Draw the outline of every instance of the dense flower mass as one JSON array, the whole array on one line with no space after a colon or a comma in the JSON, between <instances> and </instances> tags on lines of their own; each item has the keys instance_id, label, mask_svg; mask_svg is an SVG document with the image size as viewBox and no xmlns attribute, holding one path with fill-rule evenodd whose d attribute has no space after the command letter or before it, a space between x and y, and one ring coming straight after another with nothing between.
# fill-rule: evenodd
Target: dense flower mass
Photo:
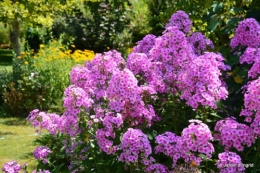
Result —
<instances>
[{"instance_id":1,"label":"dense flower mass","mask_svg":"<svg viewBox=\"0 0 260 173\"><path fill-rule=\"evenodd\" d=\"M258 22L254 19L252 18L248 18L248 19L241 21L238 26L235 32L235 36L231 39L230 45L233 49L234 48L238 46L243 46L255 48L258 48L260 44L260 26Z\"/></svg>"},{"instance_id":2,"label":"dense flower mass","mask_svg":"<svg viewBox=\"0 0 260 173\"><path fill-rule=\"evenodd\" d=\"M211 132L208 126L200 121L201 120L188 120L191 124L186 128L182 131L181 138L181 144L182 148L186 153L191 152L191 154L190 154L185 157L185 161L195 161L199 164L201 162L201 158L197 157L196 157L195 153L197 152L203 154L205 154L207 158L211 158L213 151L214 153L214 148L211 142L213 139Z\"/></svg>"},{"instance_id":3,"label":"dense flower mass","mask_svg":"<svg viewBox=\"0 0 260 173\"><path fill-rule=\"evenodd\" d=\"M40 112L38 109L34 109L36 110L31 111L27 119L35 128L39 127L40 128L35 131L38 132L39 132L44 129L48 130L50 134L55 135L59 132L60 128L60 125L61 121L60 116L54 113L50 113Z\"/></svg>"},{"instance_id":4,"label":"dense flower mass","mask_svg":"<svg viewBox=\"0 0 260 173\"><path fill-rule=\"evenodd\" d=\"M36 148L33 154L34 156L37 160L41 160L43 163L47 163L47 159L48 155L52 152L51 151L48 147L44 146L40 146Z\"/></svg>"},{"instance_id":5,"label":"dense flower mass","mask_svg":"<svg viewBox=\"0 0 260 173\"><path fill-rule=\"evenodd\" d=\"M228 151L229 151L229 149L233 147L237 149L239 151L243 151L244 149L244 145L246 145L249 147L255 142L255 138L253 130L249 127L244 124L238 123L235 119L229 118L224 119L226 120L221 120L217 122L214 130L219 133L214 136L215 140L219 140L221 145L225 146L225 150Z\"/></svg>"},{"instance_id":6,"label":"dense flower mass","mask_svg":"<svg viewBox=\"0 0 260 173\"><path fill-rule=\"evenodd\" d=\"M5 163L2 169L3 173L19 173L22 169L22 167L15 161L12 161Z\"/></svg>"},{"instance_id":7,"label":"dense flower mass","mask_svg":"<svg viewBox=\"0 0 260 173\"><path fill-rule=\"evenodd\" d=\"M260 121L260 96L259 98L260 92L260 78L256 79L258 80L254 80L249 83L247 87L247 91L244 95L244 108L240 114L241 116L245 116L247 122L251 123L250 126L253 130L256 135L260 136L260 125L259 127Z\"/></svg>"},{"instance_id":8,"label":"dense flower mass","mask_svg":"<svg viewBox=\"0 0 260 173\"><path fill-rule=\"evenodd\" d=\"M170 19L168 25L167 23L166 28L174 26L178 27L179 29L185 33L188 33L190 31L192 24L191 20L190 20L188 15L183 11L180 10L178 11L172 15Z\"/></svg>"},{"instance_id":9,"label":"dense flower mass","mask_svg":"<svg viewBox=\"0 0 260 173\"><path fill-rule=\"evenodd\" d=\"M133 53L143 53L147 55L149 55L149 53L152 47L154 46L155 42L156 36L151 34L149 34L145 36L142 40L137 42L137 44L133 49Z\"/></svg>"},{"instance_id":10,"label":"dense flower mass","mask_svg":"<svg viewBox=\"0 0 260 173\"><path fill-rule=\"evenodd\" d=\"M244 165L242 164L240 156L233 152L223 152L225 153L220 153L218 156L219 160L216 163L217 167L220 171L220 173L241 173L245 171Z\"/></svg>"},{"instance_id":11,"label":"dense flower mass","mask_svg":"<svg viewBox=\"0 0 260 173\"><path fill-rule=\"evenodd\" d=\"M220 78L221 74L221 70L226 70L230 68L222 62L225 59L221 55L213 53L206 53L192 60L188 67L183 73L179 75L179 83L178 87L181 92L181 98L187 100L187 104L196 109L200 104L205 106L209 106L213 108L217 108L215 102L221 99L226 99L228 94L227 88L223 84L222 80Z\"/></svg>"},{"instance_id":12,"label":"dense flower mass","mask_svg":"<svg viewBox=\"0 0 260 173\"><path fill-rule=\"evenodd\" d=\"M200 55L209 48L213 49L214 47L214 46L211 40L207 39L206 36L199 32L195 32L191 34L187 39L188 41L191 45L195 54L199 56Z\"/></svg>"},{"instance_id":13,"label":"dense flower mass","mask_svg":"<svg viewBox=\"0 0 260 173\"><path fill-rule=\"evenodd\" d=\"M124 134L122 138L122 141L120 145L120 149L123 151L120 155L118 159L120 161L122 161L128 163L134 163L141 159L141 155L143 155L143 158L148 158L148 157L152 152L151 146L149 141L147 137L141 130L137 129L129 128Z\"/></svg>"}]
</instances>

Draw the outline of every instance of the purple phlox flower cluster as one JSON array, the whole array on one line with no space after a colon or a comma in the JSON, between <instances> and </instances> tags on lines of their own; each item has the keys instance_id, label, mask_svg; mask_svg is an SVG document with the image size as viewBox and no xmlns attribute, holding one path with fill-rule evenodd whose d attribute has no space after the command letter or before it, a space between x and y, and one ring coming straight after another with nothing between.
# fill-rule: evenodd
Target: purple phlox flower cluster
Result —
<instances>
[{"instance_id":1,"label":"purple phlox flower cluster","mask_svg":"<svg viewBox=\"0 0 260 173\"><path fill-rule=\"evenodd\" d=\"M257 79L252 81L247 85L247 91L244 95L244 108L241 112L240 115L246 117L246 121L249 123L251 123L250 126L253 130L256 135L260 136L260 97L259 98L260 92L260 78Z\"/></svg>"},{"instance_id":2,"label":"purple phlox flower cluster","mask_svg":"<svg viewBox=\"0 0 260 173\"><path fill-rule=\"evenodd\" d=\"M240 156L233 152L224 152L224 153L217 154L219 159L216 163L217 167L220 171L220 173L241 173L245 171L244 165L242 164Z\"/></svg>"},{"instance_id":3,"label":"purple phlox flower cluster","mask_svg":"<svg viewBox=\"0 0 260 173\"><path fill-rule=\"evenodd\" d=\"M70 73L70 81L71 85L74 85L81 88L85 90L85 92L89 94L89 95L93 95L94 93L93 80L92 82L90 70L85 67L80 65L77 65L73 67Z\"/></svg>"},{"instance_id":4,"label":"purple phlox flower cluster","mask_svg":"<svg viewBox=\"0 0 260 173\"><path fill-rule=\"evenodd\" d=\"M260 43L260 27L259 23L256 20L252 18L248 18L240 22L235 32L235 34L233 38L231 40L230 45L233 49L234 48L238 46L243 46L255 48L259 47Z\"/></svg>"},{"instance_id":5,"label":"purple phlox flower cluster","mask_svg":"<svg viewBox=\"0 0 260 173\"><path fill-rule=\"evenodd\" d=\"M114 139L116 136L114 129L119 129L123 123L123 119L121 114L119 113L107 112L109 113L106 113L104 118L103 123L104 128L97 130L96 135L97 142L101 150L107 153L108 154L114 154L117 150L118 147L117 146L113 146L113 141L108 139Z\"/></svg>"},{"instance_id":6,"label":"purple phlox flower cluster","mask_svg":"<svg viewBox=\"0 0 260 173\"><path fill-rule=\"evenodd\" d=\"M124 108L125 102L128 101L133 104L140 101L141 99L140 94L140 90L137 84L137 80L134 75L130 70L126 69L122 70L115 73L114 73L110 80L109 85L107 89L107 94L109 101L110 99L109 108L112 110L114 110L118 112L122 111Z\"/></svg>"},{"instance_id":7,"label":"purple phlox flower cluster","mask_svg":"<svg viewBox=\"0 0 260 173\"><path fill-rule=\"evenodd\" d=\"M163 80L166 86L165 91L166 92L174 92L176 80L177 80L179 73L180 73L190 64L191 60L195 58L195 55L192 50L191 46L188 42L184 33L179 30L178 28L174 27L170 27L165 30L162 36L161 36L156 39L156 43L150 52L150 58L153 62L157 62L155 70L160 72L155 73L157 76L157 80Z\"/></svg>"},{"instance_id":8,"label":"purple phlox flower cluster","mask_svg":"<svg viewBox=\"0 0 260 173\"><path fill-rule=\"evenodd\" d=\"M170 172L167 166L164 165L159 163L154 163L156 164L151 164L147 167L146 167L144 171L148 173L168 173Z\"/></svg>"},{"instance_id":9,"label":"purple phlox flower cluster","mask_svg":"<svg viewBox=\"0 0 260 173\"><path fill-rule=\"evenodd\" d=\"M196 109L199 105L199 103L204 106L209 106L213 108L217 108L215 102L221 99L226 99L228 94L227 89L221 79L221 70L227 70L231 68L223 63L224 58L220 54L210 53L206 53L202 55L192 60L193 61L189 64L189 68L186 68L183 72L179 74L178 83L178 88L181 93L181 98L187 100L187 104Z\"/></svg>"},{"instance_id":10,"label":"purple phlox flower cluster","mask_svg":"<svg viewBox=\"0 0 260 173\"><path fill-rule=\"evenodd\" d=\"M248 47L240 58L240 62L241 64L245 63L249 64L253 64L249 71L248 72L248 76L252 78L256 78L259 73L260 75L260 48L256 48Z\"/></svg>"},{"instance_id":11,"label":"purple phlox flower cluster","mask_svg":"<svg viewBox=\"0 0 260 173\"><path fill-rule=\"evenodd\" d=\"M78 124L79 122L79 118L78 115L80 112L80 110L76 109L71 110L67 109L63 114L61 117L60 131L63 133L68 134L72 137L75 136L80 133L81 129L80 131Z\"/></svg>"},{"instance_id":12,"label":"purple phlox flower cluster","mask_svg":"<svg viewBox=\"0 0 260 173\"><path fill-rule=\"evenodd\" d=\"M71 85L65 89L64 93L63 102L64 102L63 105L69 112L71 110L83 108L88 111L92 106L93 102L93 101L89 94L83 89L74 85Z\"/></svg>"},{"instance_id":13,"label":"purple phlox flower cluster","mask_svg":"<svg viewBox=\"0 0 260 173\"><path fill-rule=\"evenodd\" d=\"M200 121L201 120L188 120L191 124L186 128L182 131L181 138L181 142L182 148L186 153L191 152L191 154L187 154L186 159L185 157L185 162L192 161L196 161L197 164L200 164L201 160L201 158L197 158L193 153L197 153L196 152L200 153L205 154L207 158L211 158L212 155L211 155L214 150L213 144L208 141L212 141L213 139L211 132L208 126Z\"/></svg>"},{"instance_id":14,"label":"purple phlox flower cluster","mask_svg":"<svg viewBox=\"0 0 260 173\"><path fill-rule=\"evenodd\" d=\"M52 173L48 170L44 170L40 169L39 170L35 170L31 172L33 173Z\"/></svg>"},{"instance_id":15,"label":"purple phlox flower cluster","mask_svg":"<svg viewBox=\"0 0 260 173\"><path fill-rule=\"evenodd\" d=\"M207 39L205 35L204 35L200 32L195 32L193 33L188 37L187 38L188 41L191 45L194 52L197 56L202 55L204 51L206 51L208 48L213 49L214 47L214 46L211 40Z\"/></svg>"},{"instance_id":16,"label":"purple phlox flower cluster","mask_svg":"<svg viewBox=\"0 0 260 173\"><path fill-rule=\"evenodd\" d=\"M190 20L188 15L183 11L179 10L180 11L176 11L171 17L168 23L165 28L166 28L174 26L178 27L179 29L185 33L188 33L190 31L192 24L191 20Z\"/></svg>"},{"instance_id":17,"label":"purple phlox flower cluster","mask_svg":"<svg viewBox=\"0 0 260 173\"><path fill-rule=\"evenodd\" d=\"M136 53L143 53L147 55L149 55L149 53L151 49L154 45L155 44L156 36L152 34L150 34L146 35L141 41L138 41L136 46L134 48L133 46L133 51L131 52Z\"/></svg>"},{"instance_id":18,"label":"purple phlox flower cluster","mask_svg":"<svg viewBox=\"0 0 260 173\"><path fill-rule=\"evenodd\" d=\"M114 132L112 131L107 130L106 128L101 128L103 129L98 129L96 132L96 136L95 136L97 140L98 145L100 149L100 151L103 151L108 154L113 154L118 150L118 146L114 146L113 143L114 142L110 139L114 139L116 137Z\"/></svg>"},{"instance_id":19,"label":"purple phlox flower cluster","mask_svg":"<svg viewBox=\"0 0 260 173\"><path fill-rule=\"evenodd\" d=\"M158 153L163 153L168 156L172 158L173 162L172 167L175 167L176 164L178 159L182 158L180 157L185 157L185 154L182 149L181 142L181 137L174 134L175 133L169 132L164 132L166 133L157 136L155 141L157 144L157 145L154 150L155 150L156 155Z\"/></svg>"},{"instance_id":20,"label":"purple phlox flower cluster","mask_svg":"<svg viewBox=\"0 0 260 173\"><path fill-rule=\"evenodd\" d=\"M47 159L48 155L52 152L51 151L48 147L44 146L40 146L36 148L33 154L35 158L35 159L43 161L44 164L47 163Z\"/></svg>"},{"instance_id":21,"label":"purple phlox flower cluster","mask_svg":"<svg viewBox=\"0 0 260 173\"><path fill-rule=\"evenodd\" d=\"M96 54L96 55L91 63L91 65L88 65L89 69L91 72L91 77L93 81L95 98L98 99L107 97L107 93L106 92L108 85L108 83L110 79L113 74L114 73L119 70L125 66L125 61L122 57L120 53L115 50L111 50L111 51L106 52L103 54Z\"/></svg>"},{"instance_id":22,"label":"purple phlox flower cluster","mask_svg":"<svg viewBox=\"0 0 260 173\"><path fill-rule=\"evenodd\" d=\"M61 117L58 115L54 113L51 113L41 112L37 109L31 111L27 119L34 127L35 128L39 127L40 128L36 130L36 132L40 132L40 130L44 129L48 130L50 134L55 135L59 132L60 128L61 121Z\"/></svg>"},{"instance_id":23,"label":"purple phlox flower cluster","mask_svg":"<svg viewBox=\"0 0 260 173\"><path fill-rule=\"evenodd\" d=\"M246 145L249 147L255 142L255 138L253 130L249 127L244 124L239 123L234 119L230 118L226 118L226 119L218 121L216 124L214 131L219 133L214 135L214 139L217 140L219 140L221 145L225 146L225 150L228 151L229 151L229 149L233 147L237 149L238 151L242 151L244 150L244 146L242 145Z\"/></svg>"},{"instance_id":24,"label":"purple phlox flower cluster","mask_svg":"<svg viewBox=\"0 0 260 173\"><path fill-rule=\"evenodd\" d=\"M123 162L130 163L134 163L138 162L139 159L143 159L148 158L148 156L152 153L152 149L149 141L148 138L141 130L137 129L129 128L123 135L121 143L119 146L120 150L122 150L122 152L119 157L118 160Z\"/></svg>"},{"instance_id":25,"label":"purple phlox flower cluster","mask_svg":"<svg viewBox=\"0 0 260 173\"><path fill-rule=\"evenodd\" d=\"M22 169L22 167L15 161L11 161L6 163L5 163L2 169L3 172L6 173L19 173Z\"/></svg>"}]
</instances>

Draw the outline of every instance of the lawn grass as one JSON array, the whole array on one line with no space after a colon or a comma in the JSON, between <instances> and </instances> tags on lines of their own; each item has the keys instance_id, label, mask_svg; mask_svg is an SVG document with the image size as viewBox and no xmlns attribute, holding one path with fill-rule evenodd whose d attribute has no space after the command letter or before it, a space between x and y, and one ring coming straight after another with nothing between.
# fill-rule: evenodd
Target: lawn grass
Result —
<instances>
[{"instance_id":1,"label":"lawn grass","mask_svg":"<svg viewBox=\"0 0 260 173\"><path fill-rule=\"evenodd\" d=\"M10 65L0 65L0 73L3 73L7 71L7 72L11 72L12 70L12 66Z\"/></svg>"},{"instance_id":2,"label":"lawn grass","mask_svg":"<svg viewBox=\"0 0 260 173\"><path fill-rule=\"evenodd\" d=\"M21 166L25 163L29 164L28 165L28 172L32 172L36 168L37 162L34 158L32 154L36 146L34 146L33 141L36 139L37 135L35 132L34 128L29 125L28 124L25 118L1 118L0 116L0 168L2 168L4 164L5 163L14 160L18 162Z\"/></svg>"}]
</instances>

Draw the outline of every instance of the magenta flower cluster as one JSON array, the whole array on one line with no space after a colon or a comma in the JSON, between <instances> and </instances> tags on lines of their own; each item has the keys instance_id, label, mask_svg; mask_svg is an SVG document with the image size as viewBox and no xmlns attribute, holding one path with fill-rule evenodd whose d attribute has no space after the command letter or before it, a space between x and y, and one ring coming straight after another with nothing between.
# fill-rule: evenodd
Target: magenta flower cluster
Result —
<instances>
[{"instance_id":1,"label":"magenta flower cluster","mask_svg":"<svg viewBox=\"0 0 260 173\"><path fill-rule=\"evenodd\" d=\"M243 151L244 149L244 145L248 145L246 146L249 147L255 142L255 138L253 130L248 126L244 124L239 123L234 119L230 118L226 118L226 119L218 121L216 124L214 131L219 133L214 135L214 139L219 141L221 145L225 146L225 150L228 151L232 148L236 148L239 151Z\"/></svg>"},{"instance_id":2,"label":"magenta flower cluster","mask_svg":"<svg viewBox=\"0 0 260 173\"><path fill-rule=\"evenodd\" d=\"M242 164L240 156L233 152L223 152L225 153L220 153L218 156L219 160L216 163L217 167L220 171L220 173L241 173L245 171L244 165Z\"/></svg>"},{"instance_id":3,"label":"magenta flower cluster","mask_svg":"<svg viewBox=\"0 0 260 173\"><path fill-rule=\"evenodd\" d=\"M197 56L201 55L208 49L213 49L214 47L213 42L211 40L207 39L205 35L204 35L200 32L195 32L191 34L187 39L188 41L191 45L194 52Z\"/></svg>"},{"instance_id":4,"label":"magenta flower cluster","mask_svg":"<svg viewBox=\"0 0 260 173\"><path fill-rule=\"evenodd\" d=\"M48 147L44 146L40 146L36 148L33 154L35 158L35 159L40 160L45 164L46 162L47 164L47 159L48 155L52 152L51 151Z\"/></svg>"},{"instance_id":5,"label":"magenta flower cluster","mask_svg":"<svg viewBox=\"0 0 260 173\"><path fill-rule=\"evenodd\" d=\"M190 124L191 123L188 127L183 130L181 136L177 136L173 133L169 132L165 132L165 133L156 137L156 141L154 141L158 144L155 148L155 153L163 153L168 156L172 158L173 162L172 167L173 169L175 167L178 160L182 158L185 162L194 161L199 165L202 160L202 158L196 155L197 153L204 154L207 158L211 158L212 155L211 155L214 150L213 144L209 142L213 140L211 133L211 132L206 124L205 124L198 120L190 120Z\"/></svg>"},{"instance_id":6,"label":"magenta flower cluster","mask_svg":"<svg viewBox=\"0 0 260 173\"><path fill-rule=\"evenodd\" d=\"M154 45L155 44L156 36L151 34L149 34L145 36L142 40L137 42L137 45L134 47L132 52L135 53L145 53L143 54L149 55L149 53L151 49Z\"/></svg>"},{"instance_id":7,"label":"magenta flower cluster","mask_svg":"<svg viewBox=\"0 0 260 173\"><path fill-rule=\"evenodd\" d=\"M122 138L122 141L119 147L122 152L119 157L118 160L121 161L128 163L132 162L133 163L138 162L138 161L141 157L142 154L143 158L148 158L148 157L152 152L151 146L147 136L140 130L138 129L129 128L124 134Z\"/></svg>"},{"instance_id":8,"label":"magenta flower cluster","mask_svg":"<svg viewBox=\"0 0 260 173\"><path fill-rule=\"evenodd\" d=\"M167 23L166 28L170 27L175 26L179 28L179 30L183 31L184 33L188 33L191 29L192 24L191 20L190 20L188 15L183 11L179 10L180 11L175 12L171 17L168 24Z\"/></svg>"},{"instance_id":9,"label":"magenta flower cluster","mask_svg":"<svg viewBox=\"0 0 260 173\"><path fill-rule=\"evenodd\" d=\"M22 167L15 161L11 161L6 163L5 163L2 169L2 172L5 173L19 173L22 169Z\"/></svg>"},{"instance_id":10,"label":"magenta flower cluster","mask_svg":"<svg viewBox=\"0 0 260 173\"><path fill-rule=\"evenodd\" d=\"M240 22L235 32L235 34L233 38L231 40L230 45L233 49L234 48L238 46L250 47L254 48L258 48L260 44L260 26L258 22L254 19L253 18L249 18Z\"/></svg>"}]
</instances>

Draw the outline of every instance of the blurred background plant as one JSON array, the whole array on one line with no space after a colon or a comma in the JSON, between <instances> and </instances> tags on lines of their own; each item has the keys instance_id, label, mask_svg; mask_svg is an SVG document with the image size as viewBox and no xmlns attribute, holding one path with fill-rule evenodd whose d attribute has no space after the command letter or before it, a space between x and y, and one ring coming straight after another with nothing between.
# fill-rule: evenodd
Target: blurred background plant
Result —
<instances>
[{"instance_id":1,"label":"blurred background plant","mask_svg":"<svg viewBox=\"0 0 260 173\"><path fill-rule=\"evenodd\" d=\"M83 64L87 60L91 60L94 56L94 52L87 50L82 51L80 50L76 50L73 52L62 45L61 40L58 41L54 40L46 45L40 44L39 53L34 53L34 50L24 51L26 52L21 52L21 56L18 57L22 63L21 65L22 71L22 76L20 80L13 82L10 78L2 79L1 82L3 82L2 87L3 94L2 99L3 105L6 111L10 113L11 115L16 116L28 115L31 110L37 108L44 110L55 109L57 112L57 105L61 105L61 98L62 98L64 89L68 86L69 82L69 73L72 67L77 64Z\"/></svg>"}]
</instances>

